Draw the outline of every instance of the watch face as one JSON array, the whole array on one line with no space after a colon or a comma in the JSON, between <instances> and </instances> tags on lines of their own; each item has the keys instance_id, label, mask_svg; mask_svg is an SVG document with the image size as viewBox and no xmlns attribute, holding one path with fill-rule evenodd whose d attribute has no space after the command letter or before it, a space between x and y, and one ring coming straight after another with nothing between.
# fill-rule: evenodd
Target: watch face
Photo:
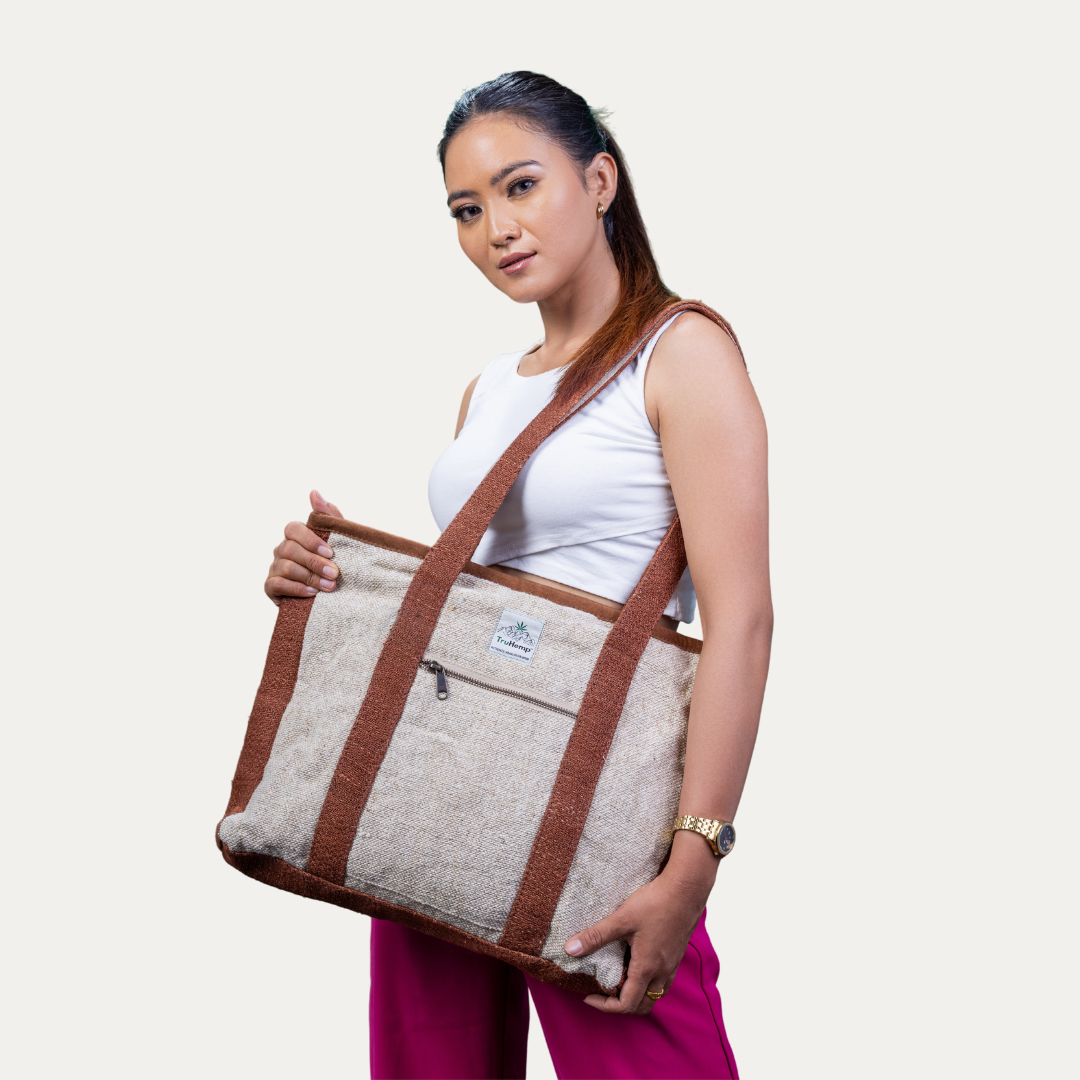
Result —
<instances>
[{"instance_id":1,"label":"watch face","mask_svg":"<svg viewBox=\"0 0 1080 1080\"><path fill-rule=\"evenodd\" d=\"M726 855L733 849L735 842L735 831L733 826L729 823L724 825L716 837L716 845L721 855Z\"/></svg>"}]
</instances>

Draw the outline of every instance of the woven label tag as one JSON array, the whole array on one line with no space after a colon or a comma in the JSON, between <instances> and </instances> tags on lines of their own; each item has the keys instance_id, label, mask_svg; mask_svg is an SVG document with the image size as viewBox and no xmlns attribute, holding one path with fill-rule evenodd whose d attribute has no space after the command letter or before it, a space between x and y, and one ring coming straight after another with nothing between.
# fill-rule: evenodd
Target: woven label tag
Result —
<instances>
[{"instance_id":1,"label":"woven label tag","mask_svg":"<svg viewBox=\"0 0 1080 1080\"><path fill-rule=\"evenodd\" d=\"M545 625L542 621L509 609L503 609L488 649L490 653L527 665L531 663Z\"/></svg>"}]
</instances>

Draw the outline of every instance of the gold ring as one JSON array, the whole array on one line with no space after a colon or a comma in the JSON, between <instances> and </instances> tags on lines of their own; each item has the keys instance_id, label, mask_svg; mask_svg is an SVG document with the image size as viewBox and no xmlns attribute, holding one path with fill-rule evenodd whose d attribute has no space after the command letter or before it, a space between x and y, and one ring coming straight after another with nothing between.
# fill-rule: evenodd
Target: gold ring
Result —
<instances>
[{"instance_id":1,"label":"gold ring","mask_svg":"<svg viewBox=\"0 0 1080 1080\"><path fill-rule=\"evenodd\" d=\"M646 995L655 1002L664 996L667 991L663 988L657 992L646 990Z\"/></svg>"}]
</instances>

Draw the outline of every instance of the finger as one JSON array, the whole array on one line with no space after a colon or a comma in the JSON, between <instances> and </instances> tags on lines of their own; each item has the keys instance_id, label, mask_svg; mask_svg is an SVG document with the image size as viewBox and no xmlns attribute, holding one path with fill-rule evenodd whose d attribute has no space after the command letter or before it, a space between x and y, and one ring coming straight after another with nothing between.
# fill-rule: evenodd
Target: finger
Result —
<instances>
[{"instance_id":1,"label":"finger","mask_svg":"<svg viewBox=\"0 0 1080 1080\"><path fill-rule=\"evenodd\" d=\"M307 597L314 596L319 590L300 582L272 574L265 582L264 589L268 596L277 604L282 597Z\"/></svg>"},{"instance_id":2,"label":"finger","mask_svg":"<svg viewBox=\"0 0 1080 1080\"><path fill-rule=\"evenodd\" d=\"M669 991L674 979L674 975L656 975L648 981L641 1000L633 1011L639 1015L643 1015L651 1011ZM659 996L653 997L654 994Z\"/></svg>"},{"instance_id":3,"label":"finger","mask_svg":"<svg viewBox=\"0 0 1080 1080\"><path fill-rule=\"evenodd\" d=\"M650 1012L669 989L674 979L674 973L666 975L653 969L651 974L636 966L632 958L627 975L618 995L609 996L597 994L586 996L586 1003L603 1012L640 1015L644 1015ZM649 997L647 991L660 993L660 998L654 999Z\"/></svg>"},{"instance_id":4,"label":"finger","mask_svg":"<svg viewBox=\"0 0 1080 1080\"><path fill-rule=\"evenodd\" d=\"M585 1000L587 1004L604 1013L645 1015L656 1004L644 994L650 980L629 974L618 996L608 996L595 994L587 996Z\"/></svg>"},{"instance_id":5,"label":"finger","mask_svg":"<svg viewBox=\"0 0 1080 1080\"><path fill-rule=\"evenodd\" d=\"M617 911L612 915L568 940L564 948L569 955L577 957L589 955L609 943L626 937L629 929L623 922Z\"/></svg>"},{"instance_id":6,"label":"finger","mask_svg":"<svg viewBox=\"0 0 1080 1080\"><path fill-rule=\"evenodd\" d=\"M636 1008L629 1008L624 1005L619 997L591 994L584 999L585 1003L601 1012L613 1014L622 1014L645 1015L650 1012L654 1004L648 997L643 997L643 1003Z\"/></svg>"},{"instance_id":7,"label":"finger","mask_svg":"<svg viewBox=\"0 0 1080 1080\"><path fill-rule=\"evenodd\" d=\"M322 578L333 580L339 576L339 569L334 563L320 555L307 550L295 541L284 540L275 551L275 560L280 563L290 563L298 565L311 574L313 578ZM312 580L310 584L315 585L318 581ZM296 576L290 573L290 577Z\"/></svg>"},{"instance_id":8,"label":"finger","mask_svg":"<svg viewBox=\"0 0 1080 1080\"><path fill-rule=\"evenodd\" d=\"M647 975L640 972L635 973L632 964L617 999L618 1008L613 1010L626 1013L645 1013L651 1010L654 1002L645 995L645 991L655 977L651 973Z\"/></svg>"},{"instance_id":9,"label":"finger","mask_svg":"<svg viewBox=\"0 0 1080 1080\"><path fill-rule=\"evenodd\" d=\"M269 575L300 583L309 587L316 591L333 591L336 583L333 577L324 576L302 564L287 559L277 558L271 565ZM323 573L328 576L333 568L327 568Z\"/></svg>"},{"instance_id":10,"label":"finger","mask_svg":"<svg viewBox=\"0 0 1080 1080\"><path fill-rule=\"evenodd\" d=\"M326 559L333 559L333 551L320 536L299 522L290 522L285 528L284 534L286 539L299 544L308 551L318 554Z\"/></svg>"},{"instance_id":11,"label":"finger","mask_svg":"<svg viewBox=\"0 0 1080 1080\"><path fill-rule=\"evenodd\" d=\"M316 490L312 490L309 497L311 505L314 511L336 517L342 517L341 511L337 508L335 504L329 502Z\"/></svg>"}]
</instances>

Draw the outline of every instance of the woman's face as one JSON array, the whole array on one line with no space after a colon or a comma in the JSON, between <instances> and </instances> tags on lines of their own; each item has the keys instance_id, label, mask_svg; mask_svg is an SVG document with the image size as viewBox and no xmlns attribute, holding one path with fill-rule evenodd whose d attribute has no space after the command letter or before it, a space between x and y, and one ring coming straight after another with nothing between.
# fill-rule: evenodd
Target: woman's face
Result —
<instances>
[{"instance_id":1,"label":"woman's face","mask_svg":"<svg viewBox=\"0 0 1080 1080\"><path fill-rule=\"evenodd\" d=\"M459 241L467 256L495 286L519 303L543 301L592 270L598 260L612 260L601 221L597 215L598 202L606 209L614 198L617 179L613 158L599 153L585 172L584 184L577 166L557 144L541 134L525 130L508 117L495 115L473 119L454 137L447 148L445 172L449 208L456 219Z\"/></svg>"}]
</instances>

